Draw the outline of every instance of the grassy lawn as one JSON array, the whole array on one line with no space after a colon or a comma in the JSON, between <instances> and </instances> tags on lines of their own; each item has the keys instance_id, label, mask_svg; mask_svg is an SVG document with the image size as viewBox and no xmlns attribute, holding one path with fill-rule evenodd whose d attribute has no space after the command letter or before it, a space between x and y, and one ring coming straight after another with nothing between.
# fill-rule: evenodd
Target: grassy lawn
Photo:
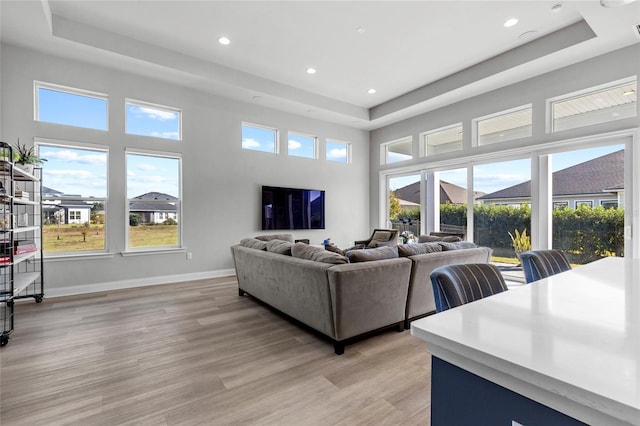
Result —
<instances>
[{"instance_id":1,"label":"grassy lawn","mask_svg":"<svg viewBox=\"0 0 640 426\"><path fill-rule=\"evenodd\" d=\"M60 252L88 251L89 250L102 250L105 248L104 225L92 225L88 228L78 225L67 224L65 225L44 225L43 230L44 251L49 253ZM178 226L172 225L161 225L147 226L142 225L129 228L130 247L140 247L163 246L173 245L177 244L178 234Z\"/></svg>"}]
</instances>

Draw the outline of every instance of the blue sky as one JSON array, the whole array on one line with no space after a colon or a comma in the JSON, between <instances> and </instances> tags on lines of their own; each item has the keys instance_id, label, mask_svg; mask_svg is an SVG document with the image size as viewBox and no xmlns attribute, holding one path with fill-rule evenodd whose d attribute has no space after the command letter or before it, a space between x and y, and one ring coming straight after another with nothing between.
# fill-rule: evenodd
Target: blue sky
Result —
<instances>
[{"instance_id":1,"label":"blue sky","mask_svg":"<svg viewBox=\"0 0 640 426\"><path fill-rule=\"evenodd\" d=\"M39 155L48 161L43 166L43 185L69 195L103 198L107 196L107 152L97 150L40 145ZM86 96L38 87L38 119L41 121L100 130L108 130L108 101L98 97ZM165 193L179 197L179 161L174 158L169 158L128 154L127 167L127 197L134 197L152 191ZM180 112L144 104L126 103L126 133L176 140L180 138Z\"/></svg>"},{"instance_id":2,"label":"blue sky","mask_svg":"<svg viewBox=\"0 0 640 426\"><path fill-rule=\"evenodd\" d=\"M499 162L475 166L474 173L474 190L489 193L502 189L530 180L530 172L531 168L529 159ZM617 145L555 154L552 157L552 171L556 171L623 149L624 145ZM441 179L462 187L467 187L466 169L459 169L439 173ZM419 180L419 175L390 179L390 189L397 189Z\"/></svg>"}]
</instances>

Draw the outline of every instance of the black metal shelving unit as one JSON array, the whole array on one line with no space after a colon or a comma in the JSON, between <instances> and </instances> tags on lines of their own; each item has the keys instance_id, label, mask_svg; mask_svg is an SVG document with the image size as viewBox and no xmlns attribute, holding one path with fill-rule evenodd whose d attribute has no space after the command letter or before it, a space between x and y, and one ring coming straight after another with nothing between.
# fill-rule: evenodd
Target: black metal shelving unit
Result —
<instances>
[{"instance_id":1,"label":"black metal shelving unit","mask_svg":"<svg viewBox=\"0 0 640 426\"><path fill-rule=\"evenodd\" d=\"M15 316L14 311L16 299L33 298L36 303L41 303L44 297L42 239L41 168L36 168L31 172L15 166L13 162L13 150L10 145L0 141L0 327L0 346L5 346L9 341L9 337L14 330Z\"/></svg>"}]
</instances>

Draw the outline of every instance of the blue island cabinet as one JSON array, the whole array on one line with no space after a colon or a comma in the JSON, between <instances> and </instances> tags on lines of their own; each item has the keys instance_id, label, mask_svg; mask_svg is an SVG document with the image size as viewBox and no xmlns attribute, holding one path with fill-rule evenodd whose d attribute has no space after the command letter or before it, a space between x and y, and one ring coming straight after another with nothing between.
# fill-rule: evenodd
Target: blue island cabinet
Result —
<instances>
[{"instance_id":1,"label":"blue island cabinet","mask_svg":"<svg viewBox=\"0 0 640 426\"><path fill-rule=\"evenodd\" d=\"M432 362L431 419L431 426L497 426L501 425L508 426L582 426L586 424L512 391L449 363L434 356Z\"/></svg>"}]
</instances>

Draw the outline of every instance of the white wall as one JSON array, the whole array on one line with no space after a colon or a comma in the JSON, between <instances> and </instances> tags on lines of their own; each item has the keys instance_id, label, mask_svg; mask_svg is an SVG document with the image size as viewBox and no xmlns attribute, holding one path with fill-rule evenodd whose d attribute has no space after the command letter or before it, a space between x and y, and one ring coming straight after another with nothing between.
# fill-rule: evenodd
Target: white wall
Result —
<instances>
[{"instance_id":1,"label":"white wall","mask_svg":"<svg viewBox=\"0 0 640 426\"><path fill-rule=\"evenodd\" d=\"M380 204L380 171L407 169L455 161L465 161L465 158L475 158L513 148L531 147L550 142L563 141L620 130L640 128L640 110L637 117L553 133L546 133L545 118L546 99L551 98L635 75L640 75L640 43L625 48L487 93L372 131L370 135L371 145L370 156L371 204L370 221L373 226L379 224L381 219ZM533 121L532 136L498 144L476 147L471 146L471 123L472 119L530 103L533 104ZM419 133L453 124L463 122L463 150L433 156L429 158L419 157ZM380 144L413 135L414 160L388 165L380 165Z\"/></svg>"},{"instance_id":2,"label":"white wall","mask_svg":"<svg viewBox=\"0 0 640 426\"><path fill-rule=\"evenodd\" d=\"M329 236L340 246L369 235L369 153L367 132L268 109L255 104L239 102L154 80L152 76L142 77L3 44L2 49L2 140L14 143L17 139L26 142L39 137L99 144L110 146L107 234L110 256L93 258L45 261L45 294L52 295L209 276L232 272L233 264L229 247L242 238L260 233L260 185L268 185L311 188L326 190L326 230L294 231L294 238L306 238L317 244ZM183 153L183 239L186 249L194 255L189 262L184 253L122 256L125 246L125 147ZM33 90L35 80L109 94L109 131L103 132L34 121ZM124 134L124 97L180 108L183 113L183 141L179 142ZM275 155L241 149L241 121L263 124L280 129L280 155ZM313 160L287 156L287 134L290 130L318 136L321 144L320 160ZM352 143L353 163L348 165L324 161L324 142L327 137Z\"/></svg>"}]
</instances>

